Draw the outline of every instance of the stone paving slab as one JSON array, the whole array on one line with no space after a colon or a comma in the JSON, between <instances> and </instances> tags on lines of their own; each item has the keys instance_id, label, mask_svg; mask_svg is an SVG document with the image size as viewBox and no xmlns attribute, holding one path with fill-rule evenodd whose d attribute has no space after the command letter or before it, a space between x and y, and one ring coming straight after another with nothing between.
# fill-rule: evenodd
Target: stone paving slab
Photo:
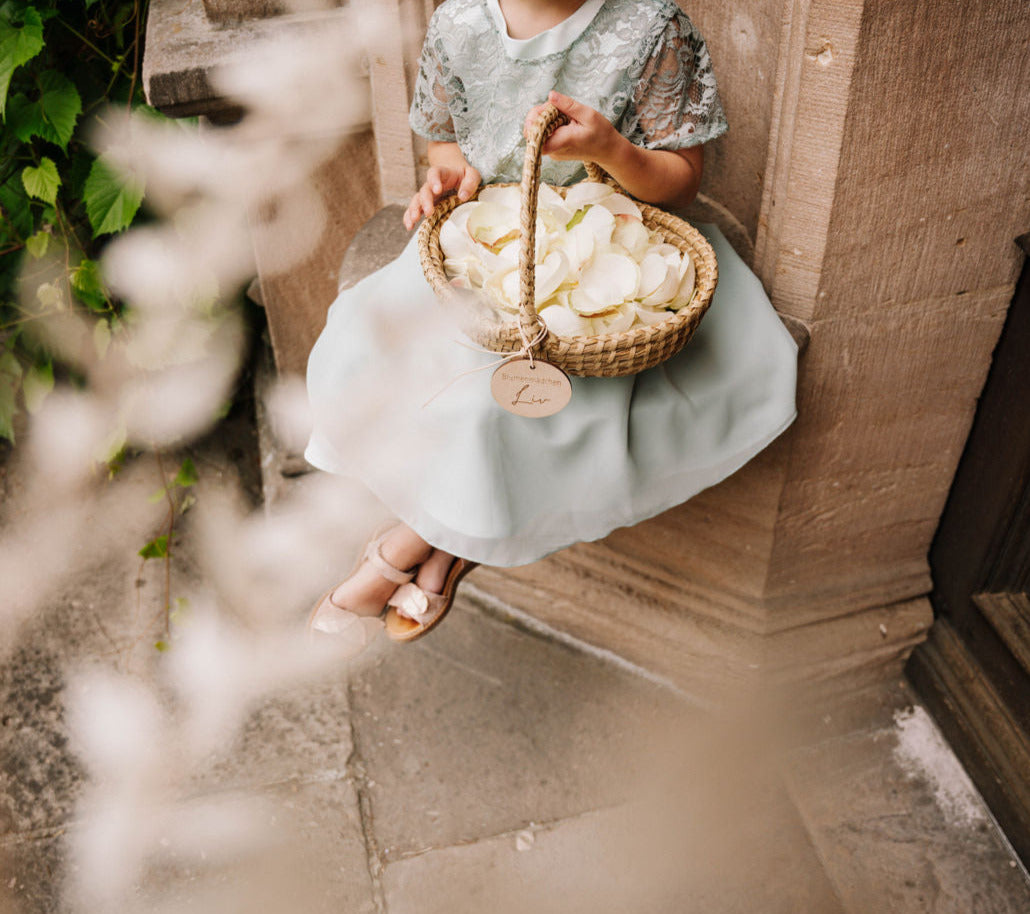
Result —
<instances>
[{"instance_id":1,"label":"stone paving slab","mask_svg":"<svg viewBox=\"0 0 1030 914\"><path fill-rule=\"evenodd\" d=\"M63 847L62 838L58 836L43 838L0 841L0 914L49 914L59 910L59 897L63 866Z\"/></svg>"},{"instance_id":2,"label":"stone paving slab","mask_svg":"<svg viewBox=\"0 0 1030 914\"><path fill-rule=\"evenodd\" d=\"M843 914L843 909L790 805L779 795L761 818L726 824L721 835L686 819L673 831L654 822L654 810L627 806L594 812L542 828L507 834L467 845L436 850L387 865L383 878L389 914L469 914L488 911L492 914L666 914L690 911L732 914Z\"/></svg>"},{"instance_id":3,"label":"stone paving slab","mask_svg":"<svg viewBox=\"0 0 1030 914\"><path fill-rule=\"evenodd\" d=\"M341 676L332 681L280 692L264 701L247 719L233 743L201 778L202 783L213 783L222 788L254 788L286 783L304 783L335 780L347 776L353 745L351 736L348 686L345 676Z\"/></svg>"},{"instance_id":4,"label":"stone paving slab","mask_svg":"<svg viewBox=\"0 0 1030 914\"><path fill-rule=\"evenodd\" d=\"M794 799L849 914L876 912L903 912L907 914L1020 914L1030 911L1030 883L950 750L941 747L918 762L899 757L899 728L879 727L822 742L796 752L788 762L789 785ZM924 711L918 707L911 713L932 728Z\"/></svg>"},{"instance_id":5,"label":"stone paving slab","mask_svg":"<svg viewBox=\"0 0 1030 914\"><path fill-rule=\"evenodd\" d=\"M353 678L352 704L358 753L367 774L376 835L385 860L422 849L474 840L539 821L563 818L623 800L633 783L632 766L642 764L642 740L652 733L661 708L672 704L666 693L597 659L532 635L480 612L462 600L437 630L414 644L390 648Z\"/></svg>"}]
</instances>

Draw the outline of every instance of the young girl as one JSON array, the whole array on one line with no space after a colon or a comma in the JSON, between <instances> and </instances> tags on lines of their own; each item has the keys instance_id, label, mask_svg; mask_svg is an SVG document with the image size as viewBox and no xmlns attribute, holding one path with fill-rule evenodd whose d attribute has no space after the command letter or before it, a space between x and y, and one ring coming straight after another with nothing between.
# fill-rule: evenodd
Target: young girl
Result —
<instances>
[{"instance_id":1,"label":"young girl","mask_svg":"<svg viewBox=\"0 0 1030 914\"><path fill-rule=\"evenodd\" d=\"M457 581L476 563L507 566L529 563L575 542L593 540L670 508L731 474L779 435L794 418L796 349L754 277L715 228L707 231L719 262L719 283L707 316L682 352L654 369L622 378L572 378L572 401L547 419L518 417L499 407L490 394L490 371L472 372L498 358L457 343L458 330L437 325L443 310L423 277L414 240L397 260L338 297L308 361L308 386L315 426L305 457L328 472L358 476L400 518L396 526L371 542L353 574L326 594L310 615L314 631L341 632L358 616L386 615L387 633L406 641L430 629L450 607ZM705 42L673 0L447 0L434 13L426 35L410 118L412 128L429 141L429 175L403 216L409 230L447 192L466 200L484 183L521 180L524 125L546 99L570 117L546 142L541 181L563 186L584 177L583 160L598 163L633 196L672 210L693 201L701 178L704 143L724 133L726 126Z\"/></svg>"}]
</instances>

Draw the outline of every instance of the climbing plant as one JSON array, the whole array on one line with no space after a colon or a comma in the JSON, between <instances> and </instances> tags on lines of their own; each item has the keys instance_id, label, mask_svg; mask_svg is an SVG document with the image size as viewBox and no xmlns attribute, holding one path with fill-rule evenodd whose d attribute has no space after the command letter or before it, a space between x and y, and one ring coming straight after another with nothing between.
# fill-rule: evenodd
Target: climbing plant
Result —
<instances>
[{"instance_id":1,"label":"climbing plant","mask_svg":"<svg viewBox=\"0 0 1030 914\"><path fill-rule=\"evenodd\" d=\"M20 409L34 410L53 385L55 367L50 353L33 331L33 323L61 309L78 308L94 317L96 346L103 348L122 311L102 282L96 261L106 239L128 227L138 216L143 188L115 172L87 141L111 103L131 108L143 106L140 73L147 0L6 0L0 4L0 280L0 438L14 439L14 418Z\"/></svg>"}]
</instances>

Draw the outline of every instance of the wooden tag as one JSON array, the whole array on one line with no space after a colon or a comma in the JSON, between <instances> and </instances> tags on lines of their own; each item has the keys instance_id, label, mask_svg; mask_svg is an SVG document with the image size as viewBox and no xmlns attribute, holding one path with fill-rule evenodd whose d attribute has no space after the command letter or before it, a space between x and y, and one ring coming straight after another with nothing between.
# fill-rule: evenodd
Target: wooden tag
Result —
<instances>
[{"instance_id":1,"label":"wooden tag","mask_svg":"<svg viewBox=\"0 0 1030 914\"><path fill-rule=\"evenodd\" d=\"M494 371L491 382L491 391L498 404L511 413L524 417L539 418L553 415L565 407L571 400L572 388L570 379L559 367L540 359L535 359L531 365L529 358L518 358L501 365Z\"/></svg>"}]
</instances>

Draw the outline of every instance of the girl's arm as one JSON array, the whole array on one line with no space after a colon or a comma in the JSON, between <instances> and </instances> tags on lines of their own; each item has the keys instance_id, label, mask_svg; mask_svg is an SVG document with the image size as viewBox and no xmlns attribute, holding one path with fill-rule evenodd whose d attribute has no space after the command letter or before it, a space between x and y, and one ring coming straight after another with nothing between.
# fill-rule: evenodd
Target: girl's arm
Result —
<instances>
[{"instance_id":1,"label":"girl's arm","mask_svg":"<svg viewBox=\"0 0 1030 914\"><path fill-rule=\"evenodd\" d=\"M468 200L480 185L481 179L479 172L468 163L456 142L439 142L431 141L428 145L429 168L426 181L412 199L403 217L406 228L410 231L423 215L429 216L436 202L444 193L455 190L462 201Z\"/></svg>"},{"instance_id":2,"label":"girl's arm","mask_svg":"<svg viewBox=\"0 0 1030 914\"><path fill-rule=\"evenodd\" d=\"M572 122L557 129L545 143L542 152L555 159L593 161L604 169L628 192L642 201L678 208L686 207L697 195L703 168L703 148L699 145L675 151L645 149L635 145L619 133L604 116L592 108L558 92L550 92L548 101L569 117ZM527 131L542 106L537 106L526 116Z\"/></svg>"}]
</instances>

